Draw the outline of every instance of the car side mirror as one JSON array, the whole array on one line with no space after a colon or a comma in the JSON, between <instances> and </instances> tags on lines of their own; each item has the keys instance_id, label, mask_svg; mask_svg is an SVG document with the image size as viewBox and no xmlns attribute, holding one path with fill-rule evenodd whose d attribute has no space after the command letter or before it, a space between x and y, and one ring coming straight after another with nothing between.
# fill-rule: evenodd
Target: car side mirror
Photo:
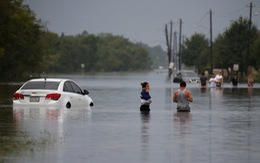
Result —
<instances>
[{"instance_id":1,"label":"car side mirror","mask_svg":"<svg viewBox=\"0 0 260 163\"><path fill-rule=\"evenodd\" d=\"M89 93L89 91L85 90L83 90L84 95L88 95Z\"/></svg>"}]
</instances>

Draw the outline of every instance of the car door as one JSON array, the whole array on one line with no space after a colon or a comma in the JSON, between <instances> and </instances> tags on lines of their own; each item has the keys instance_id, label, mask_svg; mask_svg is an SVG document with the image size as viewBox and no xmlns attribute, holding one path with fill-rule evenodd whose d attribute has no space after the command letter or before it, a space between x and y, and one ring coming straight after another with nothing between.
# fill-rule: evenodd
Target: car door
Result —
<instances>
[{"instance_id":1,"label":"car door","mask_svg":"<svg viewBox=\"0 0 260 163\"><path fill-rule=\"evenodd\" d=\"M77 102L77 106L81 106L84 105L85 102L83 93L80 87L75 83L71 81L70 82L70 83L73 89L75 96L75 101Z\"/></svg>"},{"instance_id":2,"label":"car door","mask_svg":"<svg viewBox=\"0 0 260 163\"><path fill-rule=\"evenodd\" d=\"M73 88L70 82L71 81L66 81L64 84L64 94L66 94L66 98L67 100L65 101L69 101L71 105L72 106L76 106L78 103L78 95L75 93Z\"/></svg>"}]
</instances>

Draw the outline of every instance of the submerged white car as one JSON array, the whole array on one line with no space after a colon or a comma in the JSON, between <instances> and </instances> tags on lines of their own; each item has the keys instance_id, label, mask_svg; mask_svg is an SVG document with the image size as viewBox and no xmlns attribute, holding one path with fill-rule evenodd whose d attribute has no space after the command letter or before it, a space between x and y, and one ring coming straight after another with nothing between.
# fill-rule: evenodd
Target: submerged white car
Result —
<instances>
[{"instance_id":1,"label":"submerged white car","mask_svg":"<svg viewBox=\"0 0 260 163\"><path fill-rule=\"evenodd\" d=\"M82 90L73 80L67 79L44 78L39 79L32 79L23 84L13 95L13 106L36 106L59 107L64 107L68 108L75 107L93 106L94 104L92 98L88 96L89 92L86 90Z\"/></svg>"}]
</instances>

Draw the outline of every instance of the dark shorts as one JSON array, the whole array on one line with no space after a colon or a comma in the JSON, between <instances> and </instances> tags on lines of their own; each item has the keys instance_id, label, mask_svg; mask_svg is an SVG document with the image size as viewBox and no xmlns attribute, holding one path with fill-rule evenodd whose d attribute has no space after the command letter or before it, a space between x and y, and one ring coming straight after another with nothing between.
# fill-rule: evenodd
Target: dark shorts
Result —
<instances>
[{"instance_id":1,"label":"dark shorts","mask_svg":"<svg viewBox=\"0 0 260 163\"><path fill-rule=\"evenodd\" d=\"M141 105L140 107L140 111L143 112L149 112L150 110L150 109L149 105Z\"/></svg>"},{"instance_id":2,"label":"dark shorts","mask_svg":"<svg viewBox=\"0 0 260 163\"><path fill-rule=\"evenodd\" d=\"M216 87L221 87L221 83L217 82L216 85Z\"/></svg>"},{"instance_id":3,"label":"dark shorts","mask_svg":"<svg viewBox=\"0 0 260 163\"><path fill-rule=\"evenodd\" d=\"M190 112L190 107L180 108L177 107L177 112Z\"/></svg>"}]
</instances>

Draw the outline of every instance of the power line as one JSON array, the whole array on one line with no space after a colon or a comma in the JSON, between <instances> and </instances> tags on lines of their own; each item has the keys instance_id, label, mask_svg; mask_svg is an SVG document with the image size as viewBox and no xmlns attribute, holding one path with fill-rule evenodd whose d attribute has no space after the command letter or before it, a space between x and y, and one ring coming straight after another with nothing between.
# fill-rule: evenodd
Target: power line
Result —
<instances>
[{"instance_id":1,"label":"power line","mask_svg":"<svg viewBox=\"0 0 260 163\"><path fill-rule=\"evenodd\" d=\"M207 17L208 14L206 12L202 17L202 18L198 20L195 24L197 25L201 23L203 21L208 20Z\"/></svg>"},{"instance_id":2,"label":"power line","mask_svg":"<svg viewBox=\"0 0 260 163\"><path fill-rule=\"evenodd\" d=\"M241 16L241 14L247 14L248 9L247 11L247 5L244 5L244 6L236 10L231 12L223 13L223 12L219 14L217 14L218 16L226 19L227 17L231 17L239 15L237 16Z\"/></svg>"}]
</instances>

